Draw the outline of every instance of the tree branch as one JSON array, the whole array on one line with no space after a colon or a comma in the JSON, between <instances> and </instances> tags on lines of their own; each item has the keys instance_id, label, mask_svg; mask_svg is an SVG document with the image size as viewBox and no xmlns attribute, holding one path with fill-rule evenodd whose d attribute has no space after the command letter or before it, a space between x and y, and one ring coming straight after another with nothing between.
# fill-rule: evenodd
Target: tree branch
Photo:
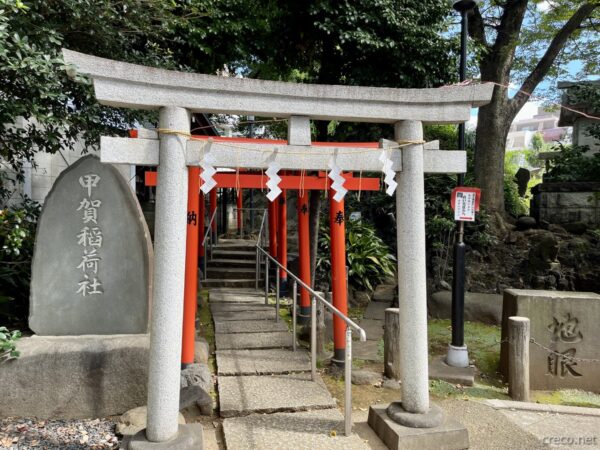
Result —
<instances>
[{"instance_id":1,"label":"tree branch","mask_svg":"<svg viewBox=\"0 0 600 450\"><path fill-rule=\"evenodd\" d=\"M483 46L487 48L489 45L486 38L485 31L485 24L482 16L478 6L475 7L469 17L468 28L468 32L471 38L473 39Z\"/></svg>"},{"instance_id":2,"label":"tree branch","mask_svg":"<svg viewBox=\"0 0 600 450\"><path fill-rule=\"evenodd\" d=\"M493 52L503 52L505 47L510 46L516 47L517 37L522 25L523 20L527 9L528 0L513 0L511 1L507 1L503 7L504 11L502 15L500 23L497 29L497 37L493 47Z\"/></svg>"},{"instance_id":3,"label":"tree branch","mask_svg":"<svg viewBox=\"0 0 600 450\"><path fill-rule=\"evenodd\" d=\"M563 49L572 33L576 31L583 21L591 15L594 10L600 6L597 0L584 4L579 8L555 35L545 53L536 66L522 84L520 90L511 101L511 107L515 112L519 111L529 98L526 93L531 94L547 74L559 54Z\"/></svg>"}]
</instances>

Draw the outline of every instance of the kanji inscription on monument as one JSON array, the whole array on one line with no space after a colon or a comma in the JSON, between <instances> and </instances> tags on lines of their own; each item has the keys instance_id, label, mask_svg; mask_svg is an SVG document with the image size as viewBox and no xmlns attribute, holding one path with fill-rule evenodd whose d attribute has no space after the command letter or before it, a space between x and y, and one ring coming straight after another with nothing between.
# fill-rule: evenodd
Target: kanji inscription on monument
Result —
<instances>
[{"instance_id":1,"label":"kanji inscription on monument","mask_svg":"<svg viewBox=\"0 0 600 450\"><path fill-rule=\"evenodd\" d=\"M503 373L507 373L507 344L503 342L507 334L506 324L509 316L521 316L530 318L532 343L530 345L530 389L551 390L565 388L577 388L596 392L600 392L600 364L595 360L600 360L600 330L598 326L600 319L600 295L593 293L525 290L508 289L504 292L501 367Z\"/></svg>"},{"instance_id":2,"label":"kanji inscription on monument","mask_svg":"<svg viewBox=\"0 0 600 450\"><path fill-rule=\"evenodd\" d=\"M40 335L118 334L143 333L147 331L149 303L151 284L150 267L152 259L152 250L147 227L137 200L125 180L113 166L101 163L96 156L86 156L65 170L56 181L45 202L38 225L32 271L29 327Z\"/></svg>"}]
</instances>

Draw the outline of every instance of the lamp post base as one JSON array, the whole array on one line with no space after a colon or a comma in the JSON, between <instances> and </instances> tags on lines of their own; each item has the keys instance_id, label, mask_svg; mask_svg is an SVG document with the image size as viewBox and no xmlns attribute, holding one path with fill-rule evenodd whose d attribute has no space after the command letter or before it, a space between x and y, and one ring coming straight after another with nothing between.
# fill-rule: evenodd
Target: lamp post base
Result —
<instances>
[{"instance_id":1,"label":"lamp post base","mask_svg":"<svg viewBox=\"0 0 600 450\"><path fill-rule=\"evenodd\" d=\"M464 368L469 366L469 361L467 347L463 345L464 346L454 346L450 344L447 353L445 361L449 366L456 367Z\"/></svg>"}]
</instances>

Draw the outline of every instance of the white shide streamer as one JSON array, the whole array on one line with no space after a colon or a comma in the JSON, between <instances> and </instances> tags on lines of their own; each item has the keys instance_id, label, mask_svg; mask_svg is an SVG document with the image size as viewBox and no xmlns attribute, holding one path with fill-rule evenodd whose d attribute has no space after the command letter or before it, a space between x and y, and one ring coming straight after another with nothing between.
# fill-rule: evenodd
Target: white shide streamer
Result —
<instances>
[{"instance_id":1,"label":"white shide streamer","mask_svg":"<svg viewBox=\"0 0 600 450\"><path fill-rule=\"evenodd\" d=\"M397 183L395 181L395 177L396 173L392 169L393 162L387 150L382 150L380 155L379 160L383 165L382 167L382 171L385 176L384 181L387 186L386 192L388 196L392 196L395 191L397 187Z\"/></svg>"},{"instance_id":2,"label":"white shide streamer","mask_svg":"<svg viewBox=\"0 0 600 450\"><path fill-rule=\"evenodd\" d=\"M217 171L214 166L215 162L216 162L214 156L210 153L211 142L207 142L203 157L199 167L203 168L200 176L203 181L203 183L200 188L203 193L206 194L210 192L217 184L214 178L213 178Z\"/></svg>"},{"instance_id":3,"label":"white shide streamer","mask_svg":"<svg viewBox=\"0 0 600 450\"><path fill-rule=\"evenodd\" d=\"M336 162L337 156L337 148L329 162L329 168L330 170L328 176L333 182L331 188L335 193L333 199L337 202L341 201L345 196L348 191L344 187L345 179L342 175L339 167Z\"/></svg>"},{"instance_id":4,"label":"white shide streamer","mask_svg":"<svg viewBox=\"0 0 600 450\"><path fill-rule=\"evenodd\" d=\"M270 189L266 196L272 202L280 195L282 191L278 186L282 179L278 175L278 173L281 168L279 164L275 160L277 149L269 158L268 167L265 173L269 177L266 186Z\"/></svg>"}]
</instances>

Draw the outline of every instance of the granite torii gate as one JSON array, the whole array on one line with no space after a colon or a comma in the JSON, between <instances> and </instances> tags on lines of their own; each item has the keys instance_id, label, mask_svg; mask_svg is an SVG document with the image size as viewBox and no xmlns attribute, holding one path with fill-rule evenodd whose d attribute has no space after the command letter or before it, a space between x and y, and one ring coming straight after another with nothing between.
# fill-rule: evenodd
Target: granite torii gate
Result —
<instances>
[{"instance_id":1,"label":"granite torii gate","mask_svg":"<svg viewBox=\"0 0 600 450\"><path fill-rule=\"evenodd\" d=\"M247 144L244 153L217 142L212 143L211 152L216 167L265 169L273 159L285 170L327 170L334 152L311 146L310 119L364 122L394 123L396 142L403 143L403 148L390 150L398 186L396 191L399 304L400 320L399 334L402 402L391 404L383 421L387 424L395 422L414 427L438 425L440 421L432 419L428 388L424 189L424 173L461 173L466 171L466 154L462 151L424 150L422 123L457 123L469 120L471 107L484 105L491 100L493 84L445 87L434 89L402 89L302 84L222 77L162 70L95 57L63 49L63 55L70 75L83 74L92 78L97 101L108 106L159 110L159 140L101 137L101 161L108 163L158 166L158 188L156 192L154 290L151 313L147 424L145 436L150 443L164 443L164 449L176 442L195 443L192 428L178 425L180 373L179 364L181 354L188 171L188 166L198 166L203 159L203 144L190 138L190 112L223 113L288 118L288 145L268 147ZM342 171L380 171L379 151L367 152L363 149L346 148L335 160Z\"/></svg>"}]
</instances>

